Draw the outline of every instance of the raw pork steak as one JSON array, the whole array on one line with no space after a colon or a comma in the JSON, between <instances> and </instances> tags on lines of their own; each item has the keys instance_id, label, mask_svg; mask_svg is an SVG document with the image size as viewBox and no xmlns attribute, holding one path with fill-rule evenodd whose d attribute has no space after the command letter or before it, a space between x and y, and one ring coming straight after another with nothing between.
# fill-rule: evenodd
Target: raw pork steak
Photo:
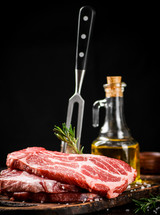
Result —
<instances>
[{"instance_id":1,"label":"raw pork steak","mask_svg":"<svg viewBox=\"0 0 160 215\"><path fill-rule=\"evenodd\" d=\"M81 189L75 185L63 184L54 180L44 178L31 174L30 174L25 171L20 171L15 169L11 170L12 169L5 169L7 170L2 170L0 174L0 192L30 192L37 193L42 192L51 193L55 193L74 192L79 192Z\"/></svg>"},{"instance_id":2,"label":"raw pork steak","mask_svg":"<svg viewBox=\"0 0 160 215\"><path fill-rule=\"evenodd\" d=\"M80 187L99 194L108 198L112 198L116 197L126 189L128 185L135 180L137 174L136 170L131 167L126 163L120 160L111 158L104 156L88 154L69 154L53 151L49 151L41 147L31 147L25 149L8 154L6 163L8 167L20 169L39 176L42 176L65 183L72 184L76 185Z\"/></svg>"},{"instance_id":3,"label":"raw pork steak","mask_svg":"<svg viewBox=\"0 0 160 215\"><path fill-rule=\"evenodd\" d=\"M8 196L12 199L24 201L39 202L43 203L45 202L49 203L56 202L60 203L81 202L98 201L101 199L99 195L98 197L98 194L90 193L75 193L71 192L67 193L59 193L55 194L47 193L40 193L22 192L16 192L12 193L8 193Z\"/></svg>"},{"instance_id":4,"label":"raw pork steak","mask_svg":"<svg viewBox=\"0 0 160 215\"><path fill-rule=\"evenodd\" d=\"M64 184L61 183L54 180L44 178L28 173L25 171L18 170L14 169L13 170L9 168L10 169L3 170L1 171L0 176L0 193L4 194L8 196L12 199L24 201L41 202L58 202L62 203L69 202L84 202L98 200L100 199L100 196L97 195L99 194L89 193L74 185Z\"/></svg>"}]
</instances>

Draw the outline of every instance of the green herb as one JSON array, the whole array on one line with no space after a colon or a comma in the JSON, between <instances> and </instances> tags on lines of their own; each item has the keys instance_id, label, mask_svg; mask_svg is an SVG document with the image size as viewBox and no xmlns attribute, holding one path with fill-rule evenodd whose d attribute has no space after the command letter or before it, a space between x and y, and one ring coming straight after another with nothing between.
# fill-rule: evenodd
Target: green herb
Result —
<instances>
[{"instance_id":1,"label":"green herb","mask_svg":"<svg viewBox=\"0 0 160 215\"><path fill-rule=\"evenodd\" d=\"M83 154L83 148L85 147L83 147L79 150L78 151L77 144L78 139L76 138L75 137L75 129L74 127L73 129L71 124L69 128L67 128L65 123L62 124L62 130L60 127L56 126L55 126L53 130L55 135L56 135L59 140L60 138L60 140L65 142L72 148L75 153L79 154Z\"/></svg>"},{"instance_id":2,"label":"green herb","mask_svg":"<svg viewBox=\"0 0 160 215\"><path fill-rule=\"evenodd\" d=\"M135 211L135 213L140 212L138 211L143 211L145 213L148 211L153 209L156 208L156 204L159 203L160 203L160 195L155 197L154 197L152 194L150 198L141 198L140 200L136 200L134 199L132 200L136 203L135 204L137 207Z\"/></svg>"}]
</instances>

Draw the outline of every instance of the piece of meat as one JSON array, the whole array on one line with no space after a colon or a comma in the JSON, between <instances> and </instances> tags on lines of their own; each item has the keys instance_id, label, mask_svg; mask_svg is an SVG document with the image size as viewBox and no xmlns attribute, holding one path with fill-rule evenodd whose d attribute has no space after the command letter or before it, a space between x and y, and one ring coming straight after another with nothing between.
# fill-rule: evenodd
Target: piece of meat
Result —
<instances>
[{"instance_id":1,"label":"piece of meat","mask_svg":"<svg viewBox=\"0 0 160 215\"><path fill-rule=\"evenodd\" d=\"M73 192L80 192L81 190L80 188L74 185L64 184L61 183L54 180L44 178L25 172L27 171L22 171L14 169L12 171L9 167L9 169L3 170L1 171L0 176L0 192L31 192L36 193L40 192L53 193Z\"/></svg>"},{"instance_id":2,"label":"piece of meat","mask_svg":"<svg viewBox=\"0 0 160 215\"><path fill-rule=\"evenodd\" d=\"M66 203L81 202L98 201L102 198L97 194L91 193L69 193L71 192L65 193L59 193L55 194L45 193L40 193L22 192L15 192L13 193L6 193L11 199L12 200L28 201L35 202L46 203L44 202L51 203Z\"/></svg>"},{"instance_id":3,"label":"piece of meat","mask_svg":"<svg viewBox=\"0 0 160 215\"><path fill-rule=\"evenodd\" d=\"M53 151L46 150L45 148L39 147L31 147L25 149L8 154L6 163L8 167L20 169L39 176L43 176L55 180L60 181L64 183L73 184L85 189L89 190L91 192L97 193L108 198L112 198L116 197L126 189L128 185L135 180L137 174L136 170L123 161L117 159L109 158L105 156L89 154L69 154Z\"/></svg>"}]
</instances>

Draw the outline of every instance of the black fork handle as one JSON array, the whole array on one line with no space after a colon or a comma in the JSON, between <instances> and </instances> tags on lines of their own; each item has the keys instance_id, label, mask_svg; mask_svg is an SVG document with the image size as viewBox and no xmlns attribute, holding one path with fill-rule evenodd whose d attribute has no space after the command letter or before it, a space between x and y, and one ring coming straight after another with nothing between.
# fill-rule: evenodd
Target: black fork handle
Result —
<instances>
[{"instance_id":1,"label":"black fork handle","mask_svg":"<svg viewBox=\"0 0 160 215\"><path fill-rule=\"evenodd\" d=\"M86 70L86 65L90 40L93 25L95 14L95 13L94 9L89 6L85 6L81 8L79 12L78 23L77 35L76 52L75 66L75 70Z\"/></svg>"}]
</instances>

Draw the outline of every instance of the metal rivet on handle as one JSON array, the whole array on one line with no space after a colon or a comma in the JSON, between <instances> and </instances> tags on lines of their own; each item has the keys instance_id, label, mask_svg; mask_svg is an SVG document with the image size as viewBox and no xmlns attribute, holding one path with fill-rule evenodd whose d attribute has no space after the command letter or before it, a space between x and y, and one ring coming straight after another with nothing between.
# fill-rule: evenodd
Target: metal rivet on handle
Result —
<instances>
[{"instance_id":1,"label":"metal rivet on handle","mask_svg":"<svg viewBox=\"0 0 160 215\"><path fill-rule=\"evenodd\" d=\"M82 34L81 37L82 39L86 39L86 34Z\"/></svg>"},{"instance_id":2,"label":"metal rivet on handle","mask_svg":"<svg viewBox=\"0 0 160 215\"><path fill-rule=\"evenodd\" d=\"M79 55L80 57L84 57L84 52L80 52Z\"/></svg>"},{"instance_id":3,"label":"metal rivet on handle","mask_svg":"<svg viewBox=\"0 0 160 215\"><path fill-rule=\"evenodd\" d=\"M83 19L85 21L89 20L88 19L88 16L84 16Z\"/></svg>"}]
</instances>

